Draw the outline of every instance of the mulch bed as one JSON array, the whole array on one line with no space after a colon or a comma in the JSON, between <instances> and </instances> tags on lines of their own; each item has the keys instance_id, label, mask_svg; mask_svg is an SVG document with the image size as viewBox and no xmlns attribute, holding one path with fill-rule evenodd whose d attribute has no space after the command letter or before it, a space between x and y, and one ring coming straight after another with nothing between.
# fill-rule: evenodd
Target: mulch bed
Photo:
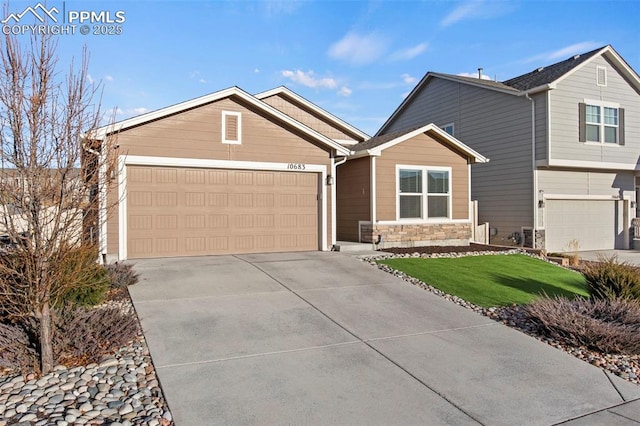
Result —
<instances>
[{"instance_id":1,"label":"mulch bed","mask_svg":"<svg viewBox=\"0 0 640 426\"><path fill-rule=\"evenodd\" d=\"M396 254L407 254L418 253L423 254L446 253L458 253L481 252L500 252L515 249L523 249L520 247L501 246L472 243L468 246L434 246L391 248L385 249L380 251ZM522 248L527 252L536 254L540 254L541 250Z\"/></svg>"}]
</instances>

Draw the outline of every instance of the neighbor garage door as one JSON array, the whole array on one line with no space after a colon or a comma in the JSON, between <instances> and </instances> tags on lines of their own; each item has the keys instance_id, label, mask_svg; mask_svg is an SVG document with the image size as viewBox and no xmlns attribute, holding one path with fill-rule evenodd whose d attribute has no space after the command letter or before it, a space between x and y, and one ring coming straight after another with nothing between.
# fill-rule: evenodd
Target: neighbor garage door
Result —
<instances>
[{"instance_id":1,"label":"neighbor garage door","mask_svg":"<svg viewBox=\"0 0 640 426\"><path fill-rule=\"evenodd\" d=\"M319 223L318 218L318 174L312 173L242 170L179 168L144 166L127 166L127 254L129 258L139 258L264 252L318 250Z\"/></svg>"},{"instance_id":2,"label":"neighbor garage door","mask_svg":"<svg viewBox=\"0 0 640 426\"><path fill-rule=\"evenodd\" d=\"M546 234L546 250L551 251L572 251L571 241L577 241L579 250L600 250L616 248L617 229L622 221L615 218L619 213L617 207L618 201L608 200L547 200L545 210Z\"/></svg>"}]
</instances>

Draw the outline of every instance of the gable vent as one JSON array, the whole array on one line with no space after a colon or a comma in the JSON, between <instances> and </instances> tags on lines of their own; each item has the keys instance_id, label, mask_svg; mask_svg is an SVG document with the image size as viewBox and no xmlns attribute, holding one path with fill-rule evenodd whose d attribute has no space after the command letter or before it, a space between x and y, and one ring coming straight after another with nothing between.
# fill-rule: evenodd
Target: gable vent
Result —
<instances>
[{"instance_id":1,"label":"gable vent","mask_svg":"<svg viewBox=\"0 0 640 426\"><path fill-rule=\"evenodd\" d=\"M241 144L241 113L224 111L222 113L222 142L230 144Z\"/></svg>"},{"instance_id":2,"label":"gable vent","mask_svg":"<svg viewBox=\"0 0 640 426\"><path fill-rule=\"evenodd\" d=\"M607 84L607 69L603 67L597 67L596 70L597 85L600 86L606 86Z\"/></svg>"}]
</instances>

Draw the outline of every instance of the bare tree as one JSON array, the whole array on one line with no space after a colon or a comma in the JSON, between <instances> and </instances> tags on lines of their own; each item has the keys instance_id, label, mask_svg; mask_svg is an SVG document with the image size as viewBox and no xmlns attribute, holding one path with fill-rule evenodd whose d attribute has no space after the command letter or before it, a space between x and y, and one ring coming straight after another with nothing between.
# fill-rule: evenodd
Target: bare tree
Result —
<instances>
[{"instance_id":1,"label":"bare tree","mask_svg":"<svg viewBox=\"0 0 640 426\"><path fill-rule=\"evenodd\" d=\"M110 181L108 176L117 156L112 140L107 138L98 144L90 137L101 121L100 103L96 101L96 89L88 80L88 56L85 48L78 64L71 63L66 74L58 74L57 44L52 36L33 36L26 41L7 34L2 42L0 80L0 235L4 240L0 264L0 315L9 319L34 319L40 351L42 372L47 374L54 366L52 309L69 290L86 284L82 269L69 257L77 256L78 250L92 250L98 260L95 231L106 214L104 202Z\"/></svg>"}]
</instances>

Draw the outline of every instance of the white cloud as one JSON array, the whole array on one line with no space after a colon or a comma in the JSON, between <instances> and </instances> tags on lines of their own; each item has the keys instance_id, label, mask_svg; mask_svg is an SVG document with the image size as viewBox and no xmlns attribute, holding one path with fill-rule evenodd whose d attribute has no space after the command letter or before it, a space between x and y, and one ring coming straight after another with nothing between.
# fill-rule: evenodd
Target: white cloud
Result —
<instances>
[{"instance_id":1,"label":"white cloud","mask_svg":"<svg viewBox=\"0 0 640 426\"><path fill-rule=\"evenodd\" d=\"M91 74L88 73L87 76L87 80L90 84L94 84L94 80L91 75Z\"/></svg>"},{"instance_id":2,"label":"white cloud","mask_svg":"<svg viewBox=\"0 0 640 426\"><path fill-rule=\"evenodd\" d=\"M387 48L388 42L385 38L375 33L365 34L359 34L351 32L329 47L328 54L330 58L345 61L353 65L362 65L371 63L380 58Z\"/></svg>"},{"instance_id":3,"label":"white cloud","mask_svg":"<svg viewBox=\"0 0 640 426\"><path fill-rule=\"evenodd\" d=\"M412 47L399 50L393 53L390 58L392 60L409 60L414 58L427 50L428 46L428 43L421 43L417 45Z\"/></svg>"},{"instance_id":4,"label":"white cloud","mask_svg":"<svg viewBox=\"0 0 640 426\"><path fill-rule=\"evenodd\" d=\"M260 70L257 68L255 68L253 72L256 73L260 73Z\"/></svg>"},{"instance_id":5,"label":"white cloud","mask_svg":"<svg viewBox=\"0 0 640 426\"><path fill-rule=\"evenodd\" d=\"M455 8L440 21L440 26L447 27L465 20L480 19L490 19L499 17L507 14L513 11L517 6L512 2L501 0L466 0Z\"/></svg>"},{"instance_id":6,"label":"white cloud","mask_svg":"<svg viewBox=\"0 0 640 426\"><path fill-rule=\"evenodd\" d=\"M604 43L593 41L585 41L583 42L575 43L550 52L547 52L529 57L520 62L527 63L560 60L566 59L573 55L588 52L604 45Z\"/></svg>"},{"instance_id":7,"label":"white cloud","mask_svg":"<svg viewBox=\"0 0 640 426\"><path fill-rule=\"evenodd\" d=\"M456 74L459 76L474 78L478 78L478 72L472 73L464 72ZM485 80L492 80L492 79L489 75L483 74L482 74L481 78Z\"/></svg>"},{"instance_id":8,"label":"white cloud","mask_svg":"<svg viewBox=\"0 0 640 426\"><path fill-rule=\"evenodd\" d=\"M335 89L337 86L337 82L332 78L327 77L323 78L316 78L312 70L305 72L301 70L285 70L281 72L282 76L287 78L296 83L298 83L311 88L318 88Z\"/></svg>"},{"instance_id":9,"label":"white cloud","mask_svg":"<svg viewBox=\"0 0 640 426\"><path fill-rule=\"evenodd\" d=\"M132 113L137 114L143 114L149 111L147 108L143 107L138 107L130 110Z\"/></svg>"},{"instance_id":10,"label":"white cloud","mask_svg":"<svg viewBox=\"0 0 640 426\"><path fill-rule=\"evenodd\" d=\"M105 78L106 81L114 81L114 78L110 75L106 75Z\"/></svg>"},{"instance_id":11,"label":"white cloud","mask_svg":"<svg viewBox=\"0 0 640 426\"><path fill-rule=\"evenodd\" d=\"M205 78L200 78L198 81L203 84L207 83L207 80L203 79Z\"/></svg>"},{"instance_id":12,"label":"white cloud","mask_svg":"<svg viewBox=\"0 0 640 426\"><path fill-rule=\"evenodd\" d=\"M344 86L340 88L341 89L337 92L338 94L338 95L346 97L350 96L352 94L352 90L345 86Z\"/></svg>"},{"instance_id":13,"label":"white cloud","mask_svg":"<svg viewBox=\"0 0 640 426\"><path fill-rule=\"evenodd\" d=\"M413 84L416 82L417 78L410 75L406 73L405 73L401 75L402 79L405 84Z\"/></svg>"}]
</instances>

